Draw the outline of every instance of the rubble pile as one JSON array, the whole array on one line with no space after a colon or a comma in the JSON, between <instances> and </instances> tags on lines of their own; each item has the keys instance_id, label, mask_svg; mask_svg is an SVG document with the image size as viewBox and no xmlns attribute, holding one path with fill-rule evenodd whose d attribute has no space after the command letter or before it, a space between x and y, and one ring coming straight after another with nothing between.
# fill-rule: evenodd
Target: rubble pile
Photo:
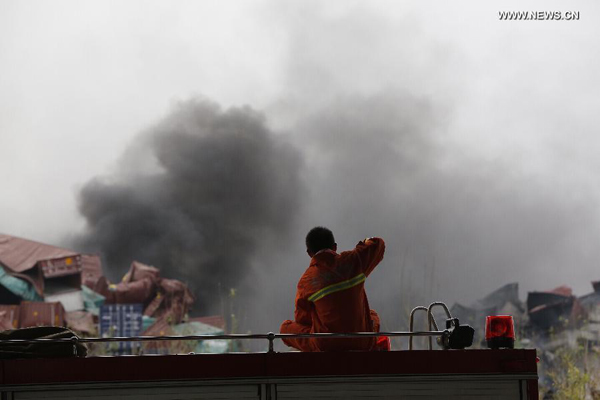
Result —
<instances>
[{"instance_id":1,"label":"rubble pile","mask_svg":"<svg viewBox=\"0 0 600 400\"><path fill-rule=\"evenodd\" d=\"M543 332L551 330L555 330L566 327L574 328L578 328L580 324L585 318L586 313L577 297L573 295L571 288L563 285L550 291L542 292L532 292L528 293L527 302L527 308L531 321L532 327L537 330Z\"/></svg>"},{"instance_id":2,"label":"rubble pile","mask_svg":"<svg viewBox=\"0 0 600 400\"><path fill-rule=\"evenodd\" d=\"M480 343L484 340L485 324L486 316L491 315L509 315L513 316L516 330L528 324L528 318L524 304L520 301L518 293L519 289L517 282L505 285L472 304L467 306L456 303L450 309L452 316L459 318L460 322L471 325L475 330L474 343Z\"/></svg>"},{"instance_id":3,"label":"rubble pile","mask_svg":"<svg viewBox=\"0 0 600 400\"><path fill-rule=\"evenodd\" d=\"M93 287L93 291L104 297L104 304L143 304L143 316L148 318L155 324L175 325L181 323L193 304L194 298L186 285L178 280L162 278L157 268L134 261L131 266L129 271L118 284L112 284L104 277L100 277Z\"/></svg>"},{"instance_id":4,"label":"rubble pile","mask_svg":"<svg viewBox=\"0 0 600 400\"><path fill-rule=\"evenodd\" d=\"M566 345L574 345L578 339L584 339L600 345L600 282L592 282L595 292L579 297L574 295L571 288L565 285L546 291L533 291L528 293L525 303L520 300L518 294L518 283L510 283L500 288L481 299L468 306L457 303L452 306L451 314L474 327L480 342L485 330L485 316L490 315L511 315L515 323L515 329L522 341L535 343L536 347L545 348L554 348Z\"/></svg>"},{"instance_id":5,"label":"rubble pile","mask_svg":"<svg viewBox=\"0 0 600 400\"><path fill-rule=\"evenodd\" d=\"M223 333L222 317L207 317L188 321L188 314L194 302L194 298L186 284L178 280L163 278L158 268L133 261L128 272L118 284L111 283L103 274L99 255L82 254L69 250L7 235L0 235L0 331L37 326L65 326L83 336L117 336L168 335L182 332L186 334ZM194 350L223 350L224 344L216 342L196 346ZM133 351L130 342L117 349L120 354ZM150 346L145 350L157 350Z\"/></svg>"}]
</instances>

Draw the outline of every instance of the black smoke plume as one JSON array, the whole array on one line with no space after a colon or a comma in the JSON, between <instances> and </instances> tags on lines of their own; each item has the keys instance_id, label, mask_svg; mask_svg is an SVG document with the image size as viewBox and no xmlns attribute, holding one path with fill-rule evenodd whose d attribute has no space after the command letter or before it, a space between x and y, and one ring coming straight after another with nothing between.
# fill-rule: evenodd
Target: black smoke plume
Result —
<instances>
[{"instance_id":1,"label":"black smoke plume","mask_svg":"<svg viewBox=\"0 0 600 400\"><path fill-rule=\"evenodd\" d=\"M256 255L286 239L298 213L303 187L300 175L302 160L299 153L280 136L270 131L262 115L248 107L223 110L217 105L206 100L192 100L178 105L164 120L142 134L125 155L115 176L93 179L84 186L80 194L79 208L87 224L86 234L80 238L80 247L101 253L109 276L116 279L125 272L133 259L159 267L164 275L183 280L190 285L196 296L195 313L219 312L220 291L243 287L259 262L262 268L268 267Z\"/></svg>"},{"instance_id":2,"label":"black smoke plume","mask_svg":"<svg viewBox=\"0 0 600 400\"><path fill-rule=\"evenodd\" d=\"M577 244L585 247L586 237L596 237L597 229L588 216L598 215L585 200L586 189L574 186L559 193L553 180L531 174L508 153L493 161L479 158L445 136L449 121L444 109L429 99L390 90L371 96L344 95L298 118L289 137L270 133L262 116L248 108L224 110L209 102L196 100L181 104L172 114L142 135L125 154L120 170L110 180L92 180L82 190L80 207L89 227L83 241L87 248L100 251L115 279L124 272L133 258L160 267L165 275L189 282L197 295L197 313L218 312L220 289L244 288L244 328L256 331L275 331L283 319L293 317L295 286L309 262L303 247L303 237L312 226L325 225L334 231L340 250L349 249L366 236L382 236L388 243L385 258L366 283L371 306L381 314L384 330L406 327L407 313L414 306L438 300L468 302L506 283L518 281L526 287L555 287L564 274L547 272L560 270L563 265L591 266L593 252L574 253Z\"/></svg>"}]
</instances>

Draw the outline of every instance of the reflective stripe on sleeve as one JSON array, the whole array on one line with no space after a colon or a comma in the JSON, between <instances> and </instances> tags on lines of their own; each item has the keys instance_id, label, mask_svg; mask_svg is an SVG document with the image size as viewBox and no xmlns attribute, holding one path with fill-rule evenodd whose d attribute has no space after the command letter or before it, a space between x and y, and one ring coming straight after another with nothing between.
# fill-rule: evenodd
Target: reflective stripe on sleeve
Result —
<instances>
[{"instance_id":1,"label":"reflective stripe on sleeve","mask_svg":"<svg viewBox=\"0 0 600 400\"><path fill-rule=\"evenodd\" d=\"M316 292L307 299L312 302L315 302L330 294L351 288L365 281L366 277L364 273L362 273L352 278L329 286L328 286Z\"/></svg>"}]
</instances>

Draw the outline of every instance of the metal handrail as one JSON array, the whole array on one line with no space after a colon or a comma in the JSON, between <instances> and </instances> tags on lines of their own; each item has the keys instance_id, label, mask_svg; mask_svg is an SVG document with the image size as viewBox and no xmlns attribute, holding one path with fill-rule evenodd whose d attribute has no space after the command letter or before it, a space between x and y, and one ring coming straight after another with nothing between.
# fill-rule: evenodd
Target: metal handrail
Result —
<instances>
[{"instance_id":1,"label":"metal handrail","mask_svg":"<svg viewBox=\"0 0 600 400\"><path fill-rule=\"evenodd\" d=\"M433 327L435 330L439 330L438 326L433 315L432 310L434 306L440 306L445 310L447 317L447 318L451 319L452 317L448 308L445 303L437 301L430 304L427 309L428 321L428 329L431 331ZM429 349L432 350L432 338L430 337L428 338L429 342Z\"/></svg>"},{"instance_id":2,"label":"metal handrail","mask_svg":"<svg viewBox=\"0 0 600 400\"><path fill-rule=\"evenodd\" d=\"M413 333L414 321L414 315L417 311L422 310L427 312L428 310L426 307L422 306L418 306L412 309L411 311L409 321L409 331ZM409 339L409 350L413 350L413 337L412 335ZM430 343L429 349L431 350L431 340Z\"/></svg>"},{"instance_id":3,"label":"metal handrail","mask_svg":"<svg viewBox=\"0 0 600 400\"><path fill-rule=\"evenodd\" d=\"M417 311L421 310L426 311L427 315L428 325L429 332L435 329L435 331L439 331L439 328L437 324L433 315L432 310L434 306L441 306L444 310L448 318L452 318L451 314L446 304L439 301L431 303L428 307L422 306L418 306L413 309L410 314L409 325L409 330L412 332L414 324L414 315ZM433 350L432 341L432 334L428 338L428 342L429 350ZM411 336L409 340L409 350L413 350L413 337Z\"/></svg>"},{"instance_id":4,"label":"metal handrail","mask_svg":"<svg viewBox=\"0 0 600 400\"><path fill-rule=\"evenodd\" d=\"M274 352L273 345L275 339L316 338L349 338L372 337L388 336L389 337L406 337L423 336L428 337L445 335L445 331L422 331L412 332L396 331L394 332L367 332L345 333L319 333L291 334L275 333L271 332L266 334L232 334L210 335L163 336L143 336L121 337L89 338L80 338L75 336L70 338L36 339L10 339L0 340L0 344L20 344L63 343L99 343L122 342L174 341L189 340L215 340L219 339L228 340L248 339L253 340L268 340L268 352Z\"/></svg>"}]
</instances>

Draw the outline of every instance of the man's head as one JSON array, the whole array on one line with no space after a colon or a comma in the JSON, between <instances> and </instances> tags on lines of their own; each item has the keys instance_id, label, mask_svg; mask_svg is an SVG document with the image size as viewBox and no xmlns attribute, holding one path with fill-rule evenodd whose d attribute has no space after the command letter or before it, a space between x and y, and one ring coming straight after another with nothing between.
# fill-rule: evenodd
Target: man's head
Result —
<instances>
[{"instance_id":1,"label":"man's head","mask_svg":"<svg viewBox=\"0 0 600 400\"><path fill-rule=\"evenodd\" d=\"M332 231L327 228L323 227L315 227L309 231L306 237L306 242L307 252L310 257L312 257L321 250L326 249L330 249L337 252L337 245L334 238Z\"/></svg>"}]
</instances>

